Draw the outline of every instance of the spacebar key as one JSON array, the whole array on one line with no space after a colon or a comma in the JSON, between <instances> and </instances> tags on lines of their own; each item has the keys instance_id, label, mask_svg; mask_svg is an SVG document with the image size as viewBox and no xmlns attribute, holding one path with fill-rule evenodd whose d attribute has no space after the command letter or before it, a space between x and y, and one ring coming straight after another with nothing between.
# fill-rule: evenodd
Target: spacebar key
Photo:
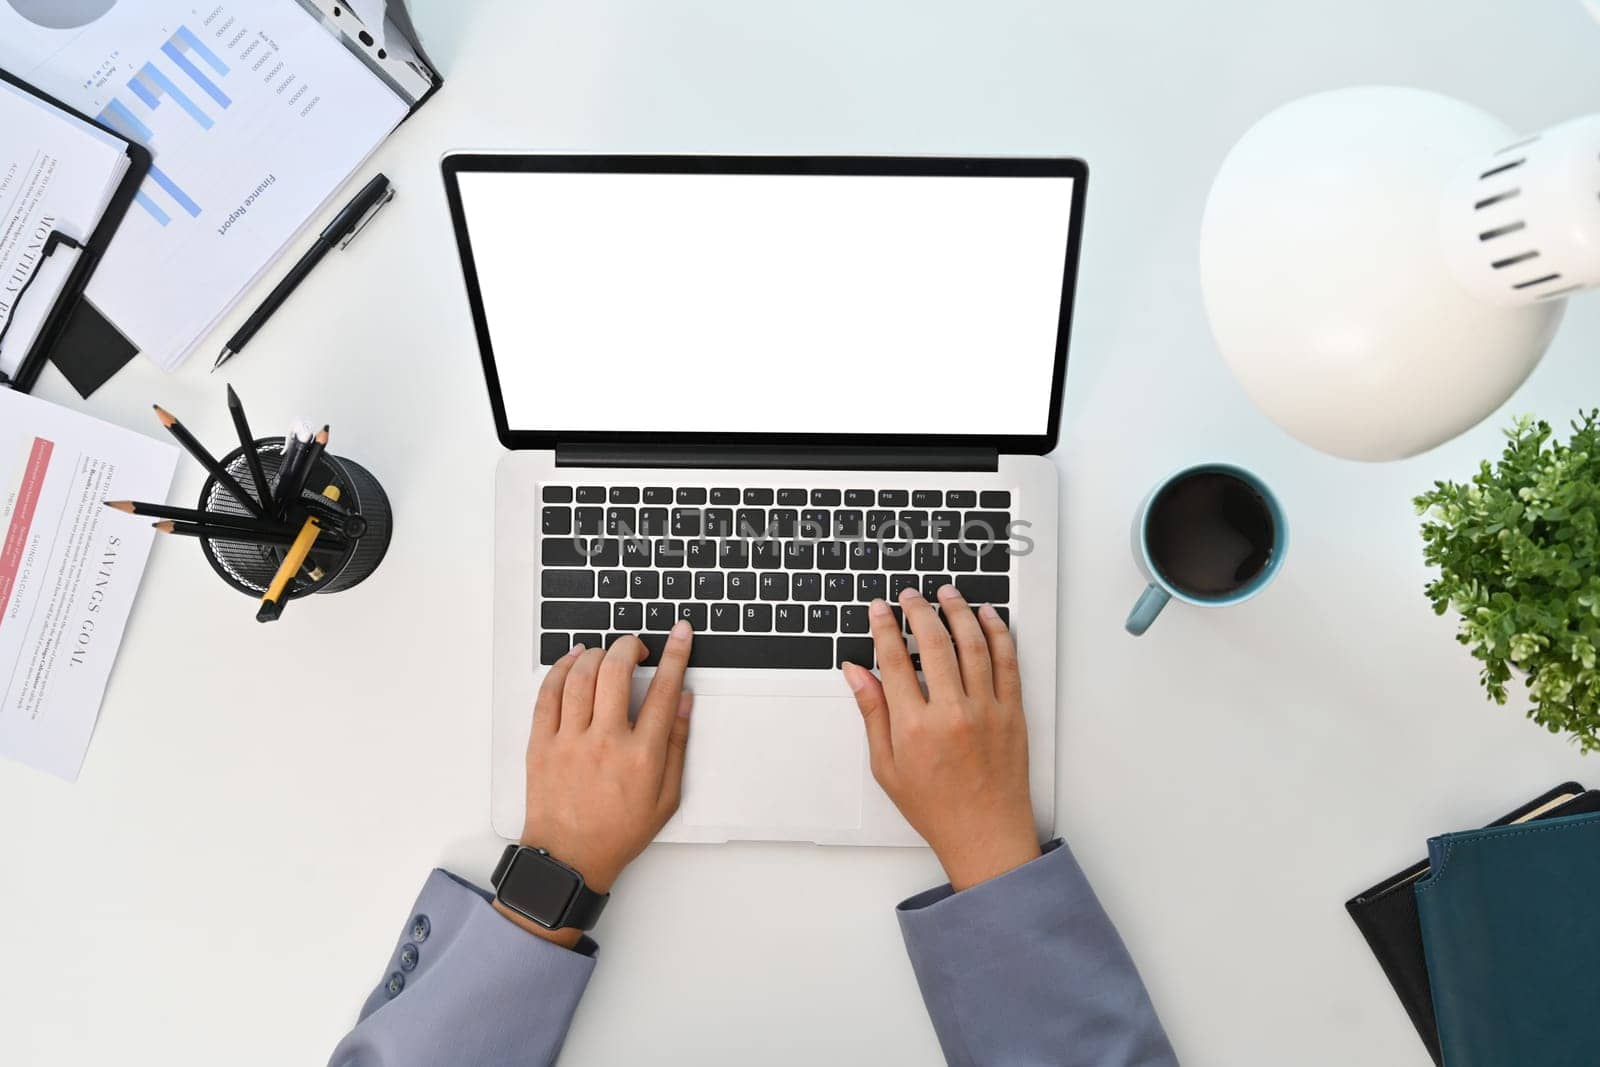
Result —
<instances>
[{"instance_id":1,"label":"spacebar key","mask_svg":"<svg viewBox=\"0 0 1600 1067\"><path fill-rule=\"evenodd\" d=\"M833 665L833 641L831 637L728 636L704 633L694 635L690 667L771 668L831 669ZM642 633L638 635L650 651L644 666L658 666L668 635L664 633Z\"/></svg>"}]
</instances>

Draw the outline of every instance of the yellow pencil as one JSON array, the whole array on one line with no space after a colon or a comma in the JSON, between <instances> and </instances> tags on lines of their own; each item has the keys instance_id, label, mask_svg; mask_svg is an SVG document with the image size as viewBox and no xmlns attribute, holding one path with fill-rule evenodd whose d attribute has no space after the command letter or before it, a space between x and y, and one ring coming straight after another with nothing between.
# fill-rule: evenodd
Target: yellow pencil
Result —
<instances>
[{"instance_id":1,"label":"yellow pencil","mask_svg":"<svg viewBox=\"0 0 1600 1067\"><path fill-rule=\"evenodd\" d=\"M258 622L273 622L281 616L285 602L284 596L290 582L300 570L322 530L319 518L312 514L306 521L288 550L268 589L261 599L261 604L256 617ZM321 493L325 498L336 503L341 495L337 486L329 484Z\"/></svg>"}]
</instances>

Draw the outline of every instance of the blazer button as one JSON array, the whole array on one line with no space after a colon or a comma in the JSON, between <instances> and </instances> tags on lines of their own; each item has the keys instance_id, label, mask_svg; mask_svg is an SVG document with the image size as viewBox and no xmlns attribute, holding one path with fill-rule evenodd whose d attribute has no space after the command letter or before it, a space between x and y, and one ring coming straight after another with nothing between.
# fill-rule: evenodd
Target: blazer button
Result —
<instances>
[{"instance_id":1,"label":"blazer button","mask_svg":"<svg viewBox=\"0 0 1600 1067\"><path fill-rule=\"evenodd\" d=\"M402 948L399 954L399 966L402 971L408 973L415 969L419 961L420 955L418 947L414 944L408 942Z\"/></svg>"},{"instance_id":2,"label":"blazer button","mask_svg":"<svg viewBox=\"0 0 1600 1067\"><path fill-rule=\"evenodd\" d=\"M400 972L394 972L389 977L385 985L385 991L389 999L392 999L401 993L405 984L405 978Z\"/></svg>"},{"instance_id":3,"label":"blazer button","mask_svg":"<svg viewBox=\"0 0 1600 1067\"><path fill-rule=\"evenodd\" d=\"M431 933L431 926L428 916L424 914L419 914L413 920L411 925L410 936L411 941L419 943L425 942Z\"/></svg>"}]
</instances>

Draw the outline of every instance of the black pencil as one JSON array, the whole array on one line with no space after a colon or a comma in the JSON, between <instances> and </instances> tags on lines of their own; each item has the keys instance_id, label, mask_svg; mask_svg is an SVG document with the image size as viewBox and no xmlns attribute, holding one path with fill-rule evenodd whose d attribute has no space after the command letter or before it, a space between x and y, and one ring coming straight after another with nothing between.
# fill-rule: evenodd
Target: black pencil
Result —
<instances>
[{"instance_id":1,"label":"black pencil","mask_svg":"<svg viewBox=\"0 0 1600 1067\"><path fill-rule=\"evenodd\" d=\"M132 515L210 525L248 532L292 535L293 531L287 525L248 517L134 501L106 501L105 506Z\"/></svg>"},{"instance_id":2,"label":"black pencil","mask_svg":"<svg viewBox=\"0 0 1600 1067\"><path fill-rule=\"evenodd\" d=\"M261 462L255 446L254 438L241 402L231 383L227 389L229 410L254 484L258 501L268 514L274 510L271 489L265 477Z\"/></svg>"},{"instance_id":3,"label":"black pencil","mask_svg":"<svg viewBox=\"0 0 1600 1067\"><path fill-rule=\"evenodd\" d=\"M267 520L268 514L255 500L173 415L158 405L152 405L162 424L195 459L247 510L258 519Z\"/></svg>"},{"instance_id":4,"label":"black pencil","mask_svg":"<svg viewBox=\"0 0 1600 1067\"><path fill-rule=\"evenodd\" d=\"M286 518L290 510L302 501L302 497L306 486L329 438L329 429L326 425L313 438L298 455L295 468L291 473L287 492L280 501L279 515Z\"/></svg>"},{"instance_id":5,"label":"black pencil","mask_svg":"<svg viewBox=\"0 0 1600 1067\"><path fill-rule=\"evenodd\" d=\"M292 533L260 533L204 524L164 520L153 524L154 528L161 533L220 541L266 545L276 547L289 547L295 539ZM325 538L313 551L318 552L338 552L344 549L344 541L333 538Z\"/></svg>"}]
</instances>

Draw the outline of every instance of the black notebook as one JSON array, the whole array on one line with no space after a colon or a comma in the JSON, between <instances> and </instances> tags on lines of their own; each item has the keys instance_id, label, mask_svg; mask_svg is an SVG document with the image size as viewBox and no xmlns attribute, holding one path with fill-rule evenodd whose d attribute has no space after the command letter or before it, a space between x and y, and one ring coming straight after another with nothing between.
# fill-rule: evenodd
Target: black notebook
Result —
<instances>
[{"instance_id":1,"label":"black notebook","mask_svg":"<svg viewBox=\"0 0 1600 1067\"><path fill-rule=\"evenodd\" d=\"M1346 908L1374 954L1435 1063L1443 1063L1425 958L1414 884L1429 872L1429 863L1424 860L1384 880L1346 902ZM1578 782L1566 782L1488 825L1495 826L1600 811L1600 791L1587 791Z\"/></svg>"}]
</instances>

